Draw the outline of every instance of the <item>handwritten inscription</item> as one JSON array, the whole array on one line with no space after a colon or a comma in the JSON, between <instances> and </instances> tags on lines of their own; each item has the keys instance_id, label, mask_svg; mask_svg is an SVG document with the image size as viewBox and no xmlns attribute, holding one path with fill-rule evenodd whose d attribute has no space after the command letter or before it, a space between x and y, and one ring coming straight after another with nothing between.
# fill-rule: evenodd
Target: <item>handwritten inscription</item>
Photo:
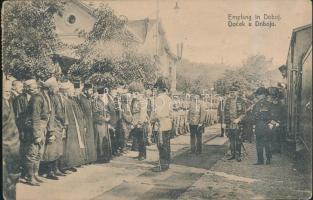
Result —
<instances>
[{"instance_id":1,"label":"handwritten inscription","mask_svg":"<svg viewBox=\"0 0 313 200\"><path fill-rule=\"evenodd\" d=\"M227 26L230 27L255 27L272 28L276 27L279 22L280 20L281 22L281 18L280 14L266 13L265 13L261 15L245 15L241 13L240 15L234 14L228 14L227 17Z\"/></svg>"}]
</instances>

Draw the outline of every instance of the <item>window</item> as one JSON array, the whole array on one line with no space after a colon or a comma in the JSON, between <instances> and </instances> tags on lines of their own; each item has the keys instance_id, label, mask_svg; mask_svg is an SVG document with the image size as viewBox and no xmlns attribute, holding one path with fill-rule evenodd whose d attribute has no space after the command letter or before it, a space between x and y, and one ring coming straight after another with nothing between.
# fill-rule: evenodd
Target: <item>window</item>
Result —
<instances>
[{"instance_id":1,"label":"window","mask_svg":"<svg viewBox=\"0 0 313 200\"><path fill-rule=\"evenodd\" d=\"M67 19L68 23L70 24L74 24L76 21L76 17L73 15L69 15Z\"/></svg>"}]
</instances>

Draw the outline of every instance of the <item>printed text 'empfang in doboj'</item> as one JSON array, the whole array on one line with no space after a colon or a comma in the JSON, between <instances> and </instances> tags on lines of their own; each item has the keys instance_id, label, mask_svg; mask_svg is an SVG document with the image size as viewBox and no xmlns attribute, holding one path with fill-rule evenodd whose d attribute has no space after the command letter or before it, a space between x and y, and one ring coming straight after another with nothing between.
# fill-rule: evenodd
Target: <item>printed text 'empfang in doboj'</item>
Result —
<instances>
[{"instance_id":1,"label":"printed text 'empfang in doboj'","mask_svg":"<svg viewBox=\"0 0 313 200\"><path fill-rule=\"evenodd\" d=\"M228 14L227 19L228 17L228 26L230 27L247 26L252 26L252 20L254 19L254 26L265 26L270 28L271 27L276 26L275 20L276 21L282 20L281 19L280 15L268 14L259 15L255 15L254 18L251 15L242 15L244 14L236 15Z\"/></svg>"}]
</instances>

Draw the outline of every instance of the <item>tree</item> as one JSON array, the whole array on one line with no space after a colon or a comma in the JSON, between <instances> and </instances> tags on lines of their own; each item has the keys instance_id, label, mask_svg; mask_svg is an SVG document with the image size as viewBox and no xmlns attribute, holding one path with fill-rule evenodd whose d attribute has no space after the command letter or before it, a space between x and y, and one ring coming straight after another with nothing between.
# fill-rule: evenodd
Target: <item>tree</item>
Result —
<instances>
[{"instance_id":1,"label":"tree","mask_svg":"<svg viewBox=\"0 0 313 200\"><path fill-rule=\"evenodd\" d=\"M139 54L127 31L125 27L127 20L124 16L117 17L112 9L108 7L101 7L93 11L95 16L98 18L91 32L87 33L81 32L81 36L85 37L85 42L77 48L77 54L82 58L79 63L72 66L69 71L71 75L76 77L79 76L86 80L89 79L95 84L108 84L112 87L128 84L134 81L139 81L145 84L155 79L156 64L149 56L145 55Z\"/></svg>"},{"instance_id":2,"label":"tree","mask_svg":"<svg viewBox=\"0 0 313 200\"><path fill-rule=\"evenodd\" d=\"M272 66L272 59L268 59L263 55L251 55L243 62L242 66L236 69L230 70L229 69L225 70L221 78L215 82L215 87L219 89L218 94L224 94L235 82L239 86L241 90L246 91L252 91L259 87L267 84L268 80L267 72Z\"/></svg>"},{"instance_id":3,"label":"tree","mask_svg":"<svg viewBox=\"0 0 313 200\"><path fill-rule=\"evenodd\" d=\"M2 16L3 34L2 52L3 60L3 69L6 74L10 74L18 79L28 79L34 77L38 79L46 79L57 72L56 70L58 66L53 63L51 56L56 50L60 44L56 37L53 15L57 13L61 13L65 2L50 0L35 0L33 1L8 1L3 4Z\"/></svg>"}]
</instances>

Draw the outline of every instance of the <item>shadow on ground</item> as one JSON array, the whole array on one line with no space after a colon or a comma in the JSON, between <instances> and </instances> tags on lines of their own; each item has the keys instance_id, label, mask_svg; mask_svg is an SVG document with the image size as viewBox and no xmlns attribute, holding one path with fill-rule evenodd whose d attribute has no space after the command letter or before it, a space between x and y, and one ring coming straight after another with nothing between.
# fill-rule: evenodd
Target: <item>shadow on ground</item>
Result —
<instances>
[{"instance_id":1,"label":"shadow on ground","mask_svg":"<svg viewBox=\"0 0 313 200\"><path fill-rule=\"evenodd\" d=\"M171 169L165 172L158 173L147 170L138 177L142 181L136 182L125 182L117 186L95 198L94 200L107 199L113 198L116 199L136 199L140 200L169 199L177 199L204 174L200 172L191 171L190 167L194 168L209 169L222 157L227 149L226 145L203 145L203 153L199 155L192 154L187 150L173 157L172 162ZM175 170L175 165L179 165L184 170Z\"/></svg>"},{"instance_id":2,"label":"shadow on ground","mask_svg":"<svg viewBox=\"0 0 313 200\"><path fill-rule=\"evenodd\" d=\"M206 169L208 170L209 169L224 155L227 150L227 146L225 145L203 145L202 148L202 154L198 155L192 154L189 150L182 153L173 158L172 163L178 165L182 165L190 167Z\"/></svg>"}]
</instances>

